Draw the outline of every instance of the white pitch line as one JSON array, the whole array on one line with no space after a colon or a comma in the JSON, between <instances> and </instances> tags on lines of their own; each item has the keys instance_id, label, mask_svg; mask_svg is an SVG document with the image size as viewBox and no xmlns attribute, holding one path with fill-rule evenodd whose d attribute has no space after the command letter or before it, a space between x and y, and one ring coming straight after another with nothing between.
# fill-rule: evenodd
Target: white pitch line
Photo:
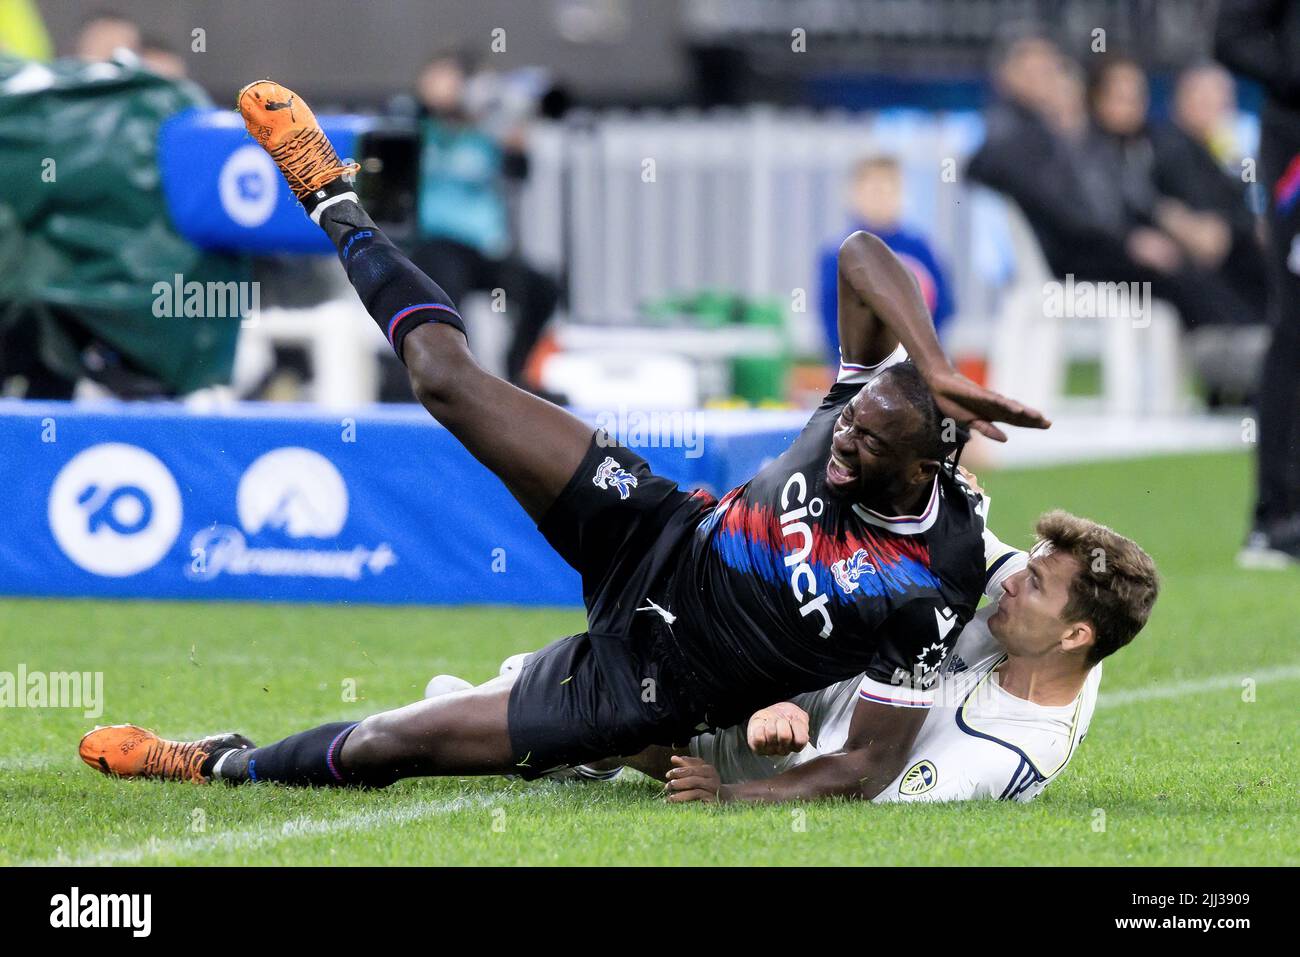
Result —
<instances>
[{"instance_id":1,"label":"white pitch line","mask_svg":"<svg viewBox=\"0 0 1300 957\"><path fill-rule=\"evenodd\" d=\"M58 856L52 859L22 861L18 866L60 866L87 867L137 863L161 854L193 854L211 851L246 850L295 838L373 830L422 820L469 809L496 807L514 800L518 796L507 791L493 794L436 801L422 801L414 804L357 811L323 819L302 815L285 822L176 840L166 840L153 837L139 845L105 850L78 857Z\"/></svg>"},{"instance_id":2,"label":"white pitch line","mask_svg":"<svg viewBox=\"0 0 1300 957\"><path fill-rule=\"evenodd\" d=\"M502 792L470 798L466 797L354 812L324 819L301 816L282 823L170 841L151 838L142 845L102 851L76 858L62 856L47 860L29 860L20 863L24 866L98 866L135 863L163 853L196 853L215 850L248 849L298 837L378 829L468 809L496 806L518 799L519 793ZM1239 688L1242 679L1251 678L1258 684L1300 679L1300 663L1257 670L1227 673L1196 680L1153 685L1101 694L1098 707L1117 707L1148 700L1167 699L1211 691ZM39 769L55 763L51 758L41 755L0 758L0 769L9 770Z\"/></svg>"},{"instance_id":3,"label":"white pitch line","mask_svg":"<svg viewBox=\"0 0 1300 957\"><path fill-rule=\"evenodd\" d=\"M1113 707L1151 700L1174 698L1199 693L1241 687L1241 682L1248 678L1259 684L1300 679L1300 663L1251 671L1247 669L1239 672L1180 682L1159 684L1100 694L1098 702L1098 707Z\"/></svg>"},{"instance_id":4,"label":"white pitch line","mask_svg":"<svg viewBox=\"0 0 1300 957\"><path fill-rule=\"evenodd\" d=\"M14 757L0 757L0 771L23 771L40 770L67 762L62 762L48 754L34 754Z\"/></svg>"}]
</instances>

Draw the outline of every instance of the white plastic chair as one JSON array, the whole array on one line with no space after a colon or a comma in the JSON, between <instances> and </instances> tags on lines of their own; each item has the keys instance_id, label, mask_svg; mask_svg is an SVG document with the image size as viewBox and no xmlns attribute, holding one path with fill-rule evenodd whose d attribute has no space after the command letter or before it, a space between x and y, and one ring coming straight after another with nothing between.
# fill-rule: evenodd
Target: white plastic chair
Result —
<instances>
[{"instance_id":1,"label":"white plastic chair","mask_svg":"<svg viewBox=\"0 0 1300 957\"><path fill-rule=\"evenodd\" d=\"M1181 411L1185 403L1185 363L1179 317L1169 302L1146 298L1145 290L1137 290L1146 308L1138 317L1123 311L1100 310L1098 316L1049 315L1046 306L1050 284L1063 282L1051 273L1033 230L1017 206L1004 201L1004 210L1015 266L1014 278L1004 291L1001 310L990 351L991 386L1038 408L1057 409L1063 397L1066 362L1070 359L1066 324L1086 324L1096 328L1102 369L1103 407L1108 414L1125 416L1168 415ZM1070 286L1063 285L1068 300Z\"/></svg>"}]
</instances>

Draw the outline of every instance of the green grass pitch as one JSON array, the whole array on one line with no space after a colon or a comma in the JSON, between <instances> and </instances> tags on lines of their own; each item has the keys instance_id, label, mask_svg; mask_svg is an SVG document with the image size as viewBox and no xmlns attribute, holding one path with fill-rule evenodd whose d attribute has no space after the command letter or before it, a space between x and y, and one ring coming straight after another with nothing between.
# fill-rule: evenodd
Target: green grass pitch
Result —
<instances>
[{"instance_id":1,"label":"green grass pitch","mask_svg":"<svg viewBox=\"0 0 1300 957\"><path fill-rule=\"evenodd\" d=\"M1035 803L880 807L851 802L759 807L667 806L654 782L629 772L613 784L532 783L492 778L407 781L383 792L297 791L266 786L237 789L109 780L79 764L76 740L93 722L76 710L0 710L0 864L829 864L850 865L1083 864L1228 865L1300 863L1296 742L1300 737L1300 572L1242 572L1231 564L1245 521L1251 464L1247 455L1212 455L986 474L982 478L992 497L992 525L1005 540L1028 545L1033 517L1050 506L1066 507L1113 525L1148 546L1162 570L1165 588L1147 632L1107 664L1101 702L1087 740L1066 772ZM503 658L583 627L580 611L0 600L0 670L104 671L107 708L99 723L133 721L176 737L237 728L264 742L321 722L357 717L417 699L430 675L444 671L485 680ZM346 680L354 680L358 701L342 700ZM1253 701L1243 700L1242 679L1254 678Z\"/></svg>"}]
</instances>

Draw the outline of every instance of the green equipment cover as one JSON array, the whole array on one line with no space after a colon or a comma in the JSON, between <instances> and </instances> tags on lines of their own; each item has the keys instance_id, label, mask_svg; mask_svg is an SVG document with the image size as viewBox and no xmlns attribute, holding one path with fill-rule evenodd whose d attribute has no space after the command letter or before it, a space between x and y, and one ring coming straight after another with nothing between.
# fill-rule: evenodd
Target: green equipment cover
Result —
<instances>
[{"instance_id":1,"label":"green equipment cover","mask_svg":"<svg viewBox=\"0 0 1300 957\"><path fill-rule=\"evenodd\" d=\"M206 95L194 84L164 79L136 65L62 60L44 64L0 55L0 332L25 324L42 366L69 381L95 371L84 366L88 345L118 358L131 373L156 381L161 393L180 394L229 381L240 319L208 317L159 318L155 314L156 284L182 282L245 282L250 276L247 258L202 252L180 236L169 221L156 156L159 127L168 117L189 108L209 105Z\"/></svg>"}]
</instances>

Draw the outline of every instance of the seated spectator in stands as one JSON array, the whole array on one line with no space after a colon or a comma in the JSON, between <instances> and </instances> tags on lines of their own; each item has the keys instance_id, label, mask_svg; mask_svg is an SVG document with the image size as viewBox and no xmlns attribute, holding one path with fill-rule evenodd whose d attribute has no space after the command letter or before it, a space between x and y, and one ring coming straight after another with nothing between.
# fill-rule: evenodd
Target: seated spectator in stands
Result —
<instances>
[{"instance_id":1,"label":"seated spectator in stands","mask_svg":"<svg viewBox=\"0 0 1300 957\"><path fill-rule=\"evenodd\" d=\"M418 241L411 253L413 260L442 286L454 302L462 302L468 292L503 290L505 313L514 326L507 357L507 378L520 385L528 356L559 301L559 288L554 280L527 264L512 248L507 190L509 181L520 181L528 175L523 130L517 127L497 137L485 129L485 117L474 115L467 105L467 84L472 67L469 57L455 51L434 55L419 76L416 91L422 114L420 122L420 177L418 193Z\"/></svg>"},{"instance_id":2,"label":"seated spectator in stands","mask_svg":"<svg viewBox=\"0 0 1300 957\"><path fill-rule=\"evenodd\" d=\"M1062 83L1061 72L1071 69L1054 43L1040 35L1023 35L1001 46L995 59L994 84L999 98L986 117L986 140L968 164L968 176L1010 197L1021 209L1034 232L1051 269L1059 276L1073 275L1077 281L1112 282L1151 282L1152 296L1171 301L1188 327L1238 321L1248 311L1226 285L1192 267L1178 243L1161 229L1132 214L1141 207L1141 189L1120 187L1115 157L1096 150L1093 136L1078 144L1062 136L1055 118L1072 84ZM1145 82L1138 88L1130 71L1095 86L1094 105L1103 98L1102 114L1120 121L1115 133L1139 111L1145 123Z\"/></svg>"},{"instance_id":3,"label":"seated spectator in stands","mask_svg":"<svg viewBox=\"0 0 1300 957\"><path fill-rule=\"evenodd\" d=\"M1086 102L1086 85L1083 71L1076 62L1061 56L1058 61L1059 67L1052 78L1050 108L1045 117L1056 133L1070 144L1082 144L1089 132L1089 119Z\"/></svg>"},{"instance_id":4,"label":"seated spectator in stands","mask_svg":"<svg viewBox=\"0 0 1300 957\"><path fill-rule=\"evenodd\" d=\"M110 60L117 49L122 48L138 54L142 43L140 31L135 22L120 14L109 10L101 10L90 14L84 21L76 42L76 57L89 62L98 62Z\"/></svg>"},{"instance_id":5,"label":"seated spectator in stands","mask_svg":"<svg viewBox=\"0 0 1300 957\"><path fill-rule=\"evenodd\" d=\"M1068 63L1053 42L1036 34L1014 38L996 53L993 82L998 98L987 112L985 141L967 165L969 177L1009 196L1021 209L1038 239L1051 269L1059 275L1077 269L1079 257L1088 249L1106 257L1108 262L1129 264L1123 232L1092 206L1080 160L1084 153L1063 137L1057 127L1065 100L1071 96L1071 86L1062 79Z\"/></svg>"},{"instance_id":6,"label":"seated spectator in stands","mask_svg":"<svg viewBox=\"0 0 1300 957\"><path fill-rule=\"evenodd\" d=\"M875 233L912 270L939 333L952 315L954 308L947 274L936 258L927 239L920 233L906 229L902 226L903 180L900 165L894 157L881 155L864 158L855 165L851 174L849 198L851 221L844 235L860 229ZM823 249L820 259L820 300L822 321L832 356L838 358L837 310L838 306L838 243Z\"/></svg>"},{"instance_id":7,"label":"seated spectator in stands","mask_svg":"<svg viewBox=\"0 0 1300 957\"><path fill-rule=\"evenodd\" d=\"M1146 74L1135 60L1120 56L1104 60L1088 90L1093 127L1089 143L1090 159L1100 175L1093 180L1095 203L1106 208L1124 230L1146 227L1157 228L1178 245L1180 282L1192 284L1199 296L1209 296L1215 312L1203 325L1257 325L1264 321L1266 279L1258 248L1254 254L1255 289L1250 287L1251 265L1237 264L1246 274L1236 287L1222 269L1232 237L1228 222L1217 214L1196 212L1186 202L1162 194L1155 141L1147 123L1149 99ZM1170 182L1187 175L1184 156L1171 156L1164 180ZM1195 84L1184 94L1185 106L1194 114L1197 108L1187 102L1210 90ZM1235 193L1236 204L1245 212L1244 193ZM1182 184L1184 191L1202 186L1200 182Z\"/></svg>"},{"instance_id":8,"label":"seated spectator in stands","mask_svg":"<svg viewBox=\"0 0 1300 957\"><path fill-rule=\"evenodd\" d=\"M1257 217L1250 209L1240 167L1230 172L1226 164L1236 158L1230 155L1228 128L1235 109L1235 91L1231 75L1216 63L1208 62L1187 68L1178 75L1174 95L1171 122L1153 131L1155 189L1158 193L1157 218L1200 268L1216 272L1251 309L1254 322L1265 322L1269 281Z\"/></svg>"},{"instance_id":9,"label":"seated spectator in stands","mask_svg":"<svg viewBox=\"0 0 1300 957\"><path fill-rule=\"evenodd\" d=\"M1094 71L1087 86L1087 101L1091 129L1084 145L1086 153L1083 169L1090 175L1085 181L1095 208L1115 229L1125 232L1144 226L1158 227L1155 222L1156 192L1154 172L1154 151L1147 127L1149 92L1146 74L1137 62L1125 56L1110 56Z\"/></svg>"}]
</instances>

